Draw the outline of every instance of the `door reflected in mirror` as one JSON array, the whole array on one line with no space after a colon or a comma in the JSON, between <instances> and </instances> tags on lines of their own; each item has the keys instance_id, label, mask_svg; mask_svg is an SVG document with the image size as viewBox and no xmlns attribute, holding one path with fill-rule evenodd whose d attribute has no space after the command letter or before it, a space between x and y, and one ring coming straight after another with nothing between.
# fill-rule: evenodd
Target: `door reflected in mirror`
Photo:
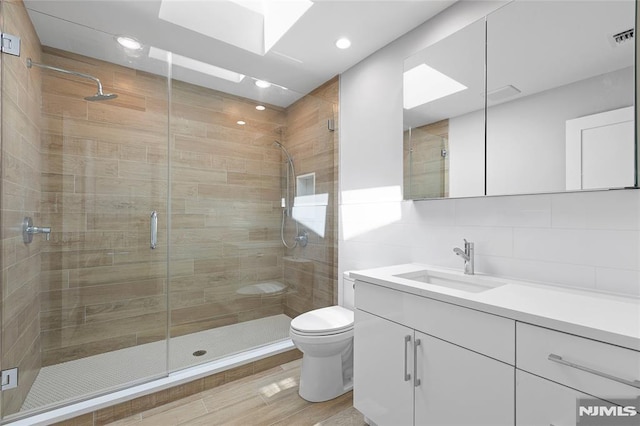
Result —
<instances>
[{"instance_id":1,"label":"door reflected in mirror","mask_svg":"<svg viewBox=\"0 0 640 426\"><path fill-rule=\"evenodd\" d=\"M630 187L636 186L635 97L634 41L635 1L569 1L535 2L516 0L405 60L405 102L404 117L405 199L539 193ZM439 96L429 94L428 83L416 81L419 69L425 75L422 64L465 86L447 95L444 80L437 82ZM447 123L447 133L432 131L443 128L442 121ZM438 81L431 73L429 81Z\"/></svg>"}]
</instances>

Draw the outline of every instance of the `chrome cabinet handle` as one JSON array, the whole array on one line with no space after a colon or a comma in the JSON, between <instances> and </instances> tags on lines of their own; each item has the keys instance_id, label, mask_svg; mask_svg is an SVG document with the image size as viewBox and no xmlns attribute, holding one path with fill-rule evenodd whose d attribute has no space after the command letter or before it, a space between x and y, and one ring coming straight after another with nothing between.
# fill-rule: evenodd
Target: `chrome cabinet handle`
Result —
<instances>
[{"instance_id":1,"label":"chrome cabinet handle","mask_svg":"<svg viewBox=\"0 0 640 426\"><path fill-rule=\"evenodd\" d=\"M548 360L573 368L598 376L621 383L637 388L640 388L640 380L629 380L617 377L594 369L570 362L565 360L560 356L552 353L548 355Z\"/></svg>"},{"instance_id":2,"label":"chrome cabinet handle","mask_svg":"<svg viewBox=\"0 0 640 426\"><path fill-rule=\"evenodd\" d=\"M408 353L407 346L410 342L411 341L411 337L410 335L406 335L404 339L404 380L405 382L410 380L411 376L407 369L408 365Z\"/></svg>"},{"instance_id":3,"label":"chrome cabinet handle","mask_svg":"<svg viewBox=\"0 0 640 426\"><path fill-rule=\"evenodd\" d=\"M154 250L157 246L157 220L158 218L157 211L153 211L151 214L150 221L150 248Z\"/></svg>"},{"instance_id":4,"label":"chrome cabinet handle","mask_svg":"<svg viewBox=\"0 0 640 426\"><path fill-rule=\"evenodd\" d=\"M416 387L420 386L421 382L422 381L418 378L417 369L417 355L418 346L420 346L421 342L420 338L415 340L414 349L414 366L413 370L414 374L414 387Z\"/></svg>"}]
</instances>

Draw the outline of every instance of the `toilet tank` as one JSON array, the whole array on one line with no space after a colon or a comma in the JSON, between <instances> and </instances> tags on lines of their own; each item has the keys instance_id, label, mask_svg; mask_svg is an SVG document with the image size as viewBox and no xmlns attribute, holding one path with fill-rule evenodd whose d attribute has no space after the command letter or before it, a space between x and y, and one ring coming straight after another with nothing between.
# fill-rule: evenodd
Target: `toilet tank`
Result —
<instances>
[{"instance_id":1,"label":"toilet tank","mask_svg":"<svg viewBox=\"0 0 640 426\"><path fill-rule=\"evenodd\" d=\"M350 277L350 272L346 270L343 274L343 278L340 284L339 299L338 304L346 308L353 310L355 309L355 304L354 297L355 293L354 286L354 282L355 280Z\"/></svg>"}]
</instances>

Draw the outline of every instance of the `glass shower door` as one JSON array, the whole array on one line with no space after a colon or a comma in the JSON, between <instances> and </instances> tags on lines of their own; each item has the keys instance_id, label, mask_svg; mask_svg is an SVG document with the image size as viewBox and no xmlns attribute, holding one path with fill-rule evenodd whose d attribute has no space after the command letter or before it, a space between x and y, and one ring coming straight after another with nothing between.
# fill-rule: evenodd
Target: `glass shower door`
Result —
<instances>
[{"instance_id":1,"label":"glass shower door","mask_svg":"<svg viewBox=\"0 0 640 426\"><path fill-rule=\"evenodd\" d=\"M165 77L135 71L135 58L131 57L132 69L51 48L41 48L21 2L2 2L4 30L22 37L21 57L2 55L2 369L19 369L17 387L2 391L2 417L6 419L102 394L167 374L167 306L168 90L167 65L158 63ZM105 92L117 94L116 98L95 101L97 86L92 80L50 68L92 75L101 80ZM156 249L151 248L152 211L158 216Z\"/></svg>"}]
</instances>

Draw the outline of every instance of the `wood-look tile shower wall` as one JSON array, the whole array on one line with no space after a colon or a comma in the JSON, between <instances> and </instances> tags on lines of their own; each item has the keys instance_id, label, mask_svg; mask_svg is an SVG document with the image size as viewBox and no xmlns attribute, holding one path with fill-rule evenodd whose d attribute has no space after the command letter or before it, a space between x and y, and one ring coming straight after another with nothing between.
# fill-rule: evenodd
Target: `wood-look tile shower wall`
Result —
<instances>
[{"instance_id":1,"label":"wood-look tile shower wall","mask_svg":"<svg viewBox=\"0 0 640 426\"><path fill-rule=\"evenodd\" d=\"M166 199L169 188L171 203L170 303L172 336L282 313L285 295L261 296L240 295L236 291L245 285L274 280L283 281L283 247L280 241L281 151L272 146L274 140L286 141L287 110L269 106L266 111L256 111L254 102L174 80L172 90L170 142L171 186L167 189L167 81L163 78L57 50L45 49L44 63L95 75L103 81L106 92L118 93L118 99L102 102L86 102L82 98L95 92L95 85L61 74L43 71L42 194L43 220L53 227L52 241L43 247L42 329L43 365L48 365L165 338L166 310ZM157 250L149 250L149 213L158 209L160 242ZM313 148L331 154L320 169L334 164L334 149ZM323 277L320 284L326 288L327 277ZM327 266L321 268L322 275L328 274ZM240 118L248 124L239 127ZM295 129L305 124L296 121Z\"/></svg>"},{"instance_id":2,"label":"wood-look tile shower wall","mask_svg":"<svg viewBox=\"0 0 640 426\"><path fill-rule=\"evenodd\" d=\"M38 70L27 70L25 59L29 56L39 62L41 49L38 38L21 1L5 0L2 5L2 31L10 34L19 35L22 40L21 57L1 54L2 68L2 198L1 202L2 274L2 369L19 367L19 387L2 392L2 414L6 415L19 410L40 368L40 327L39 318L40 304L38 288L40 281L41 250L45 244L40 235L36 236L31 244L23 244L21 224L25 216L32 216L35 225L41 225L40 206L40 109L41 97L40 76Z\"/></svg>"}]
</instances>

